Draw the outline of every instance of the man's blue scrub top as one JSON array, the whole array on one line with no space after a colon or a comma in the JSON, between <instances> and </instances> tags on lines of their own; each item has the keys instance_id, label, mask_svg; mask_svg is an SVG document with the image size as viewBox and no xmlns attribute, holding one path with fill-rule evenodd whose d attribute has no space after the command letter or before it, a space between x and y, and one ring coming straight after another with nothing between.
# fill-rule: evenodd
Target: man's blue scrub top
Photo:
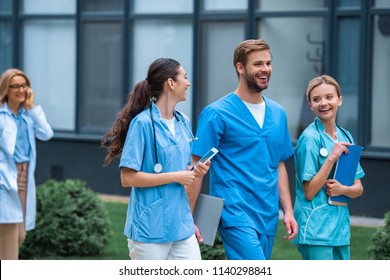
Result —
<instances>
[{"instance_id":1,"label":"man's blue scrub top","mask_svg":"<svg viewBox=\"0 0 390 280\"><path fill-rule=\"evenodd\" d=\"M325 184L322 188L311 201L307 200L304 195L303 186L303 181L310 181L317 173L327 158L320 155L321 141L321 136L329 155L334 147L334 141L329 135L325 133L323 123L316 117L314 121L307 127L299 138L296 147L294 151L295 155L294 160L296 175L296 199L294 207L294 216L298 223L298 236L294 239L294 243L315 245L332 246L341 246L350 244L350 220L348 207L342 206L329 205ZM336 125L337 137L338 141L349 142L348 138L344 134ZM356 174L355 180L364 177L364 172L359 164ZM344 129L352 141L353 139L350 133ZM333 179L334 167L329 177ZM318 131L315 124L315 123L317 123Z\"/></svg>"},{"instance_id":2,"label":"man's blue scrub top","mask_svg":"<svg viewBox=\"0 0 390 280\"><path fill-rule=\"evenodd\" d=\"M252 227L262 234L272 236L276 234L279 211L279 200L277 184L278 178L277 168L279 163L289 158L293 153L292 146L288 130L286 114L284 110L280 105L264 96L266 107L263 128L260 128L254 117L239 97L235 93L231 93L206 107L202 112L199 118L197 134L198 140L194 143L192 153L200 157L212 147L216 147L220 151L212 160L210 172L210 194L225 199L224 207L220 224L225 227L238 226Z\"/></svg>"},{"instance_id":3,"label":"man's blue scrub top","mask_svg":"<svg viewBox=\"0 0 390 280\"><path fill-rule=\"evenodd\" d=\"M124 233L130 239L135 241L153 243L178 241L190 237L194 232L194 224L184 186L177 183L172 183L154 187L133 187L130 196ZM175 118L175 138L162 118L161 114L157 107L153 104L152 108L156 132L158 159L163 168L162 172L185 171L191 160L190 134L184 129L184 125L190 128L189 118L182 113L178 120L182 122L181 126ZM154 174L155 156L154 141L152 124L149 107L136 116L130 123L119 166Z\"/></svg>"}]
</instances>

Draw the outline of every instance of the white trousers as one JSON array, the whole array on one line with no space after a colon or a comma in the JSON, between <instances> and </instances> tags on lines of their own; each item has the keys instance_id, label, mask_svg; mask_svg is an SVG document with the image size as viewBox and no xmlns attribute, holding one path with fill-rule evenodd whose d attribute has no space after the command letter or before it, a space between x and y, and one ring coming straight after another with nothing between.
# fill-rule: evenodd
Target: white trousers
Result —
<instances>
[{"instance_id":1,"label":"white trousers","mask_svg":"<svg viewBox=\"0 0 390 280\"><path fill-rule=\"evenodd\" d=\"M128 239L129 256L133 260L180 260L178 259L187 260L201 260L201 256L198 242L194 234L186 239L179 241L175 242L157 243L146 243L138 242Z\"/></svg>"}]
</instances>

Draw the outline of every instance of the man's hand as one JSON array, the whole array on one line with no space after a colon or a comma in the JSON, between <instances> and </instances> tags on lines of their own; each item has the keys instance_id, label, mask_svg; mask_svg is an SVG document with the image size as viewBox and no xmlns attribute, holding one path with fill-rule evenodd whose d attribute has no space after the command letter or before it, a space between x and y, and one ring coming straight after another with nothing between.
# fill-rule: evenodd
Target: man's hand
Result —
<instances>
[{"instance_id":1,"label":"man's hand","mask_svg":"<svg viewBox=\"0 0 390 280\"><path fill-rule=\"evenodd\" d=\"M298 226L296 221L293 215L291 214L285 214L283 220L286 230L287 234L288 234L287 236L283 236L283 238L287 240L291 240L296 237L296 236L298 232Z\"/></svg>"}]
</instances>

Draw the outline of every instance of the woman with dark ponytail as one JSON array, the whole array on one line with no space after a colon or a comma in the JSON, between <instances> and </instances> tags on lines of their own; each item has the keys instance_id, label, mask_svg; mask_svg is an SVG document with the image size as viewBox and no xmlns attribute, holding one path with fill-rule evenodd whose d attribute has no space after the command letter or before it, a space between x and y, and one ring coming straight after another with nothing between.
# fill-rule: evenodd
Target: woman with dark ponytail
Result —
<instances>
[{"instance_id":1,"label":"woman with dark ponytail","mask_svg":"<svg viewBox=\"0 0 390 280\"><path fill-rule=\"evenodd\" d=\"M124 233L128 239L129 254L131 258L136 260L165 259L201 259L200 250L195 234L195 228L188 200L184 186L192 184L196 177L202 177L207 173L210 163L196 165L194 169L190 171L192 143L195 139L192 133L189 117L175 110L176 103L186 100L186 90L190 85L183 67L175 60L168 58L161 58L156 60L150 65L146 79L138 83L130 94L127 103L119 113L114 124L102 140L102 145L107 147L108 153L105 159L106 166L115 158L120 158L121 181L123 187L132 187Z\"/></svg>"}]
</instances>

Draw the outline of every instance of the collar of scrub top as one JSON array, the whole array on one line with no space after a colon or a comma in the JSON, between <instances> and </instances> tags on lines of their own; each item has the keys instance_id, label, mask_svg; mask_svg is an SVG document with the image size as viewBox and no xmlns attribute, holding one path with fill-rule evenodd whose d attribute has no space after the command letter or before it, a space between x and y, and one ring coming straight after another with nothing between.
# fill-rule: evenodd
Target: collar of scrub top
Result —
<instances>
[{"instance_id":1,"label":"collar of scrub top","mask_svg":"<svg viewBox=\"0 0 390 280\"><path fill-rule=\"evenodd\" d=\"M156 110L155 109L151 107L157 107L154 103L155 99L151 99L151 102L149 106L151 120L152 122L153 138L154 146L155 158L155 162L154 169L155 173L161 173L162 169L162 164L158 162L157 144L155 122L153 115L153 110ZM189 141L192 142L198 139L199 138L194 137L194 136L191 130L187 127L186 123L184 123L184 118L181 113L175 110L174 111L173 113L175 118L179 123L184 130L185 130L189 137Z\"/></svg>"},{"instance_id":2,"label":"collar of scrub top","mask_svg":"<svg viewBox=\"0 0 390 280\"><path fill-rule=\"evenodd\" d=\"M323 157L327 157L329 153L327 149L326 148L325 143L323 138L323 134L320 131L318 126L318 122L320 123L322 131L323 132L325 133L325 130L323 125L321 121L317 116L314 121L316 129L319 134L320 138L320 155ZM336 124L334 125L345 135L348 140L348 142L352 144L351 138L348 135L345 130ZM336 131L337 133L337 130Z\"/></svg>"}]
</instances>

